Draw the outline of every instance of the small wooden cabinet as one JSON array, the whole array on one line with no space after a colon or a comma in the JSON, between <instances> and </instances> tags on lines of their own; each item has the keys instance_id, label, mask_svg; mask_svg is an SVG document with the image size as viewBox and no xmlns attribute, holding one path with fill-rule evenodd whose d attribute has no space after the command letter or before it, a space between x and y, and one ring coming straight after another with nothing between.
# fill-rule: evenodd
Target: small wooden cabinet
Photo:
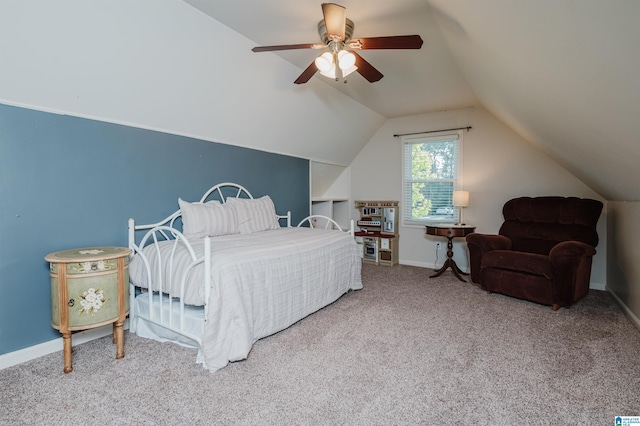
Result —
<instances>
[{"instance_id":1,"label":"small wooden cabinet","mask_svg":"<svg viewBox=\"0 0 640 426\"><path fill-rule=\"evenodd\" d=\"M129 288L128 261L131 249L123 247L93 247L60 251L49 254L44 259L50 263L50 275L52 314L52 327L60 331L63 336L64 364L64 373L72 372L72 356L71 331L93 328L113 323L113 340L117 347L116 354L117 359L124 357L124 342L123 323L129 311Z\"/></svg>"},{"instance_id":2,"label":"small wooden cabinet","mask_svg":"<svg viewBox=\"0 0 640 426\"><path fill-rule=\"evenodd\" d=\"M356 224L360 228L355 234L357 243L361 245L361 250L363 262L387 266L393 266L399 262L398 248L399 244L399 236L398 232L399 218L398 211L399 201L355 201L355 206L359 211L360 217Z\"/></svg>"}]
</instances>

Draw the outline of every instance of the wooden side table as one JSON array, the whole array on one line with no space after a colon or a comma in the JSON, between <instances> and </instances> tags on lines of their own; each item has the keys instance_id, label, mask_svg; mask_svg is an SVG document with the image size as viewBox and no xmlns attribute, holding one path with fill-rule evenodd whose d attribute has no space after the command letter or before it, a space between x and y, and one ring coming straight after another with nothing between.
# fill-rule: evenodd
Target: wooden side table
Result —
<instances>
[{"instance_id":1,"label":"wooden side table","mask_svg":"<svg viewBox=\"0 0 640 426\"><path fill-rule=\"evenodd\" d=\"M475 227L466 225L442 224L434 224L430 225L426 225L426 234L445 237L448 239L447 246L447 259L441 268L429 277L432 278L440 275L450 267L455 276L460 280L466 282L466 280L460 275L468 275L468 274L459 269L453 258L453 245L452 240L456 237L463 237L475 231Z\"/></svg>"},{"instance_id":2,"label":"wooden side table","mask_svg":"<svg viewBox=\"0 0 640 426\"><path fill-rule=\"evenodd\" d=\"M64 373L72 372L72 352L71 331L93 328L113 323L113 340L116 345L116 359L124 358L124 340L123 323L129 311L128 259L133 250L123 247L89 247L61 251L48 254L44 259L50 263L52 318L52 327L60 331L63 337L64 363Z\"/></svg>"}]
</instances>

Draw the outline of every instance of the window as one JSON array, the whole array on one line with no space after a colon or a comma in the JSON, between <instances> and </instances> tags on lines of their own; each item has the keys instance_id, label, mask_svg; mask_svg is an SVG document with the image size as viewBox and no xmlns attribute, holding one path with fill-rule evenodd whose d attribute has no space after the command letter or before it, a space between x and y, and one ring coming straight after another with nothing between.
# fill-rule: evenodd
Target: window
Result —
<instances>
[{"instance_id":1,"label":"window","mask_svg":"<svg viewBox=\"0 0 640 426\"><path fill-rule=\"evenodd\" d=\"M453 191L461 187L462 132L434 137L416 136L403 138L403 197L402 206L403 224L408 225L422 225L435 222L458 222L458 209L453 207Z\"/></svg>"}]
</instances>

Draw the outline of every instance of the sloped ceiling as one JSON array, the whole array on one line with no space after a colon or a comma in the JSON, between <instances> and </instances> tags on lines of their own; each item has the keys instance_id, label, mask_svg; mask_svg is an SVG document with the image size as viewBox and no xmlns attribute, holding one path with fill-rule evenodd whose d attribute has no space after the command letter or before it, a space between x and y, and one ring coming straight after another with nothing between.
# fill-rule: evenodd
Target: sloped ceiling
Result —
<instances>
[{"instance_id":1,"label":"sloped ceiling","mask_svg":"<svg viewBox=\"0 0 640 426\"><path fill-rule=\"evenodd\" d=\"M347 8L347 16L356 23L355 36L420 34L425 42L421 51L365 51L362 55L386 76L379 82L371 85L358 76L346 83L325 82L387 118L480 104L533 144L543 150L608 200L640 200L640 173L637 163L640 158L640 82L639 27L640 2L633 0L547 0L543 1L483 0L344 0L339 3ZM211 0L184 0L188 3L260 45L317 42L316 24L321 18L320 2L242 0L222 3ZM316 56L316 51L289 51L259 55L277 55L299 67L301 72ZM298 75L290 75L292 83Z\"/></svg>"},{"instance_id":2,"label":"sloped ceiling","mask_svg":"<svg viewBox=\"0 0 640 426\"><path fill-rule=\"evenodd\" d=\"M347 17L355 23L354 37L362 37L419 34L424 42L421 50L367 50L359 53L385 76L381 80L372 84L356 73L347 78L347 84L331 80L317 74L312 78L346 94L350 97L387 118L410 115L432 111L470 106L477 103L473 93L460 72L443 39L426 0L342 0L337 3L347 8ZM321 6L322 1L268 0L236 0L232 2L223 2L212 0L184 0L189 4L251 40L257 45L271 45L309 43L320 43L317 27L318 23L323 18ZM306 49L272 52L254 53L257 57L256 61L266 61L265 56L276 55L296 65L300 70L286 76L293 90L308 90L307 85L297 86L292 83L298 76L322 51Z\"/></svg>"},{"instance_id":3,"label":"sloped ceiling","mask_svg":"<svg viewBox=\"0 0 640 426\"><path fill-rule=\"evenodd\" d=\"M528 1L486 0L479 2L468 0L430 0L433 12L453 57L481 103L526 139L537 145L608 200L640 200L640 174L638 163L640 156L640 84L638 78L640 71L640 27L636 24L640 13L640 2L632 0Z\"/></svg>"}]
</instances>

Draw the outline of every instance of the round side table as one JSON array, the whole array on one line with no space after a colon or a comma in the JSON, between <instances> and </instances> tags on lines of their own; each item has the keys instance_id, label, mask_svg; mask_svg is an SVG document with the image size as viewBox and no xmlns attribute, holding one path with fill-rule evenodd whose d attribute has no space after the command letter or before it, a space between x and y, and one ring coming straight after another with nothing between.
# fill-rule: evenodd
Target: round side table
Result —
<instances>
[{"instance_id":1,"label":"round side table","mask_svg":"<svg viewBox=\"0 0 640 426\"><path fill-rule=\"evenodd\" d=\"M48 254L44 259L50 263L50 275L52 314L52 327L60 331L63 337L64 363L64 373L72 372L72 352L71 331L93 328L113 323L113 340L116 345L116 359L124 358L124 340L123 323L129 311L129 291L128 260L132 250L124 247L89 247L60 251Z\"/></svg>"},{"instance_id":2,"label":"round side table","mask_svg":"<svg viewBox=\"0 0 640 426\"><path fill-rule=\"evenodd\" d=\"M466 225L442 224L433 224L429 225L426 225L426 233L429 235L433 235L445 237L448 239L447 246L447 259L441 268L429 277L432 278L440 275L450 267L455 276L462 281L467 281L460 275L468 275L458 267L453 258L453 245L452 240L456 237L463 237L475 231L475 227Z\"/></svg>"}]
</instances>

